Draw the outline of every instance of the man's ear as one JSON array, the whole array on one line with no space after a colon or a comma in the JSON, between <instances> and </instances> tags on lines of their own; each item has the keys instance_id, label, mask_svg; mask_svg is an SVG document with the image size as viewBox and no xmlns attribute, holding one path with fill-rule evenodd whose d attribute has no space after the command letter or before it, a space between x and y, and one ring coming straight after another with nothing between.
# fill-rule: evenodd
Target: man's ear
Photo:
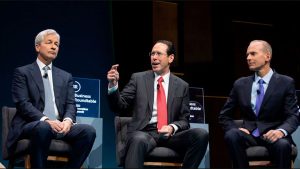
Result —
<instances>
[{"instance_id":1,"label":"man's ear","mask_svg":"<svg viewBox=\"0 0 300 169\"><path fill-rule=\"evenodd\" d=\"M172 54L168 56L169 60L169 64L171 64L174 60L174 54Z\"/></svg>"},{"instance_id":2,"label":"man's ear","mask_svg":"<svg viewBox=\"0 0 300 169\"><path fill-rule=\"evenodd\" d=\"M38 44L36 44L35 47L36 52L39 52L39 49L40 45Z\"/></svg>"},{"instance_id":3,"label":"man's ear","mask_svg":"<svg viewBox=\"0 0 300 169\"><path fill-rule=\"evenodd\" d=\"M271 60L271 56L270 52L267 52L266 55L266 61L270 62L269 61Z\"/></svg>"}]
</instances>

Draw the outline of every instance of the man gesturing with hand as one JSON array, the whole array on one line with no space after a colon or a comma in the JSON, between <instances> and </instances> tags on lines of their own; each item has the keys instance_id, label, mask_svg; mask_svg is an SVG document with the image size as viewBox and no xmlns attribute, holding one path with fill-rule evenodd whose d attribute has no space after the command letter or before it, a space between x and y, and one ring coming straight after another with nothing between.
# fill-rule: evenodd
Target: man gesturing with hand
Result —
<instances>
[{"instance_id":1,"label":"man gesturing with hand","mask_svg":"<svg viewBox=\"0 0 300 169\"><path fill-rule=\"evenodd\" d=\"M132 111L132 120L127 129L128 129L126 144L126 150L124 159L125 168L143 168L145 156L154 148L158 146L162 146L171 148L184 156L183 164L183 168L197 168L205 154L208 142L208 134L206 130L198 128L190 129L189 120L190 111L189 110L189 85L184 81L170 72L170 65L173 61L175 56L175 49L172 42L165 40L159 40L154 45L149 55L151 63L152 70L132 74L131 79L121 92L118 86L119 74L117 70L118 65L113 65L107 74L108 83L108 96L111 109L116 113L121 115L128 110Z\"/></svg>"}]
</instances>

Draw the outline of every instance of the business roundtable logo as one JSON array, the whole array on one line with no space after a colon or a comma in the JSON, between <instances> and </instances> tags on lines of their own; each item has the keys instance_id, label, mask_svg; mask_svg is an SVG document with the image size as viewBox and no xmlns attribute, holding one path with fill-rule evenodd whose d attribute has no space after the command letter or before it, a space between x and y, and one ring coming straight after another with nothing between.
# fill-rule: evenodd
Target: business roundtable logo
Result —
<instances>
[{"instance_id":1,"label":"business roundtable logo","mask_svg":"<svg viewBox=\"0 0 300 169\"><path fill-rule=\"evenodd\" d=\"M81 86L79 82L78 81L74 81L73 87L75 91L75 93L79 92L81 90Z\"/></svg>"}]
</instances>

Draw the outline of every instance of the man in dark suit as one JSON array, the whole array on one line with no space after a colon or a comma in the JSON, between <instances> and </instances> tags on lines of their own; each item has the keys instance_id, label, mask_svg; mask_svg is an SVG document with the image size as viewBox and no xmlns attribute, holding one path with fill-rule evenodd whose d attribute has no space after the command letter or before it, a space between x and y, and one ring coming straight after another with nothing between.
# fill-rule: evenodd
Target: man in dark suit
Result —
<instances>
[{"instance_id":1,"label":"man in dark suit","mask_svg":"<svg viewBox=\"0 0 300 169\"><path fill-rule=\"evenodd\" d=\"M249 45L246 53L248 66L250 70L255 72L254 75L238 79L234 84L228 99L220 113L218 121L222 124L225 131L225 140L228 146L233 163L233 168L248 168L249 164L246 154L246 148L250 146L260 145L265 146L269 150L272 162L276 167L283 168L291 168L291 144L293 144L291 134L297 129L298 125L297 115L298 115L297 99L295 95L295 87L294 80L290 77L283 75L277 73L271 69L270 64L272 56L272 48L266 41L258 40L254 40ZM239 108L241 116L244 121L243 126L238 129L233 120L234 108Z\"/></svg>"},{"instance_id":2,"label":"man in dark suit","mask_svg":"<svg viewBox=\"0 0 300 169\"><path fill-rule=\"evenodd\" d=\"M37 58L35 62L31 64L16 68L14 74L12 85L12 94L14 103L16 104L17 112L12 122L8 137L7 144L9 155L14 151L17 141L25 138L30 139L30 158L32 168L45 168L48 154L48 150L52 139L60 139L69 143L73 149L70 155L70 159L66 167L69 168L80 168L88 155L93 145L96 135L95 129L89 125L81 124L76 124L76 110L73 86L73 80L71 74L52 65L52 61L57 57L60 43L60 35L54 30L48 29L39 33L35 39L35 47L37 54Z\"/></svg>"},{"instance_id":3,"label":"man in dark suit","mask_svg":"<svg viewBox=\"0 0 300 169\"><path fill-rule=\"evenodd\" d=\"M197 168L199 165L205 153L208 142L208 133L203 129L197 128L191 129L188 121L190 113L189 108L189 85L181 79L170 73L170 64L174 61L175 49L173 43L165 40L160 40L154 45L150 54L151 60L152 70L136 73L133 74L129 82L120 93L118 89L118 84L119 74L117 70L118 65L113 65L107 76L109 83L108 97L112 109L116 112L124 112L127 108L132 108L132 121L128 126L128 136L126 146L127 150L127 154L125 158L125 168L143 168L145 155L157 146L164 146L175 150L184 156L183 164L183 168ZM161 123L162 115L166 116L165 123ZM163 90L164 99L160 99L161 94L161 90ZM164 106L160 105L164 102ZM159 78L162 81L158 82Z\"/></svg>"}]
</instances>

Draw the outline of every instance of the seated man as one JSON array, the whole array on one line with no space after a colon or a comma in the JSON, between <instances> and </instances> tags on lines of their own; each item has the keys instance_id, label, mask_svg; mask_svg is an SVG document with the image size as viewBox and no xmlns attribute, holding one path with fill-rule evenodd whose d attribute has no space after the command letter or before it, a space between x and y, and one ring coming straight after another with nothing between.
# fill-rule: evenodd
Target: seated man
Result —
<instances>
[{"instance_id":1,"label":"seated man","mask_svg":"<svg viewBox=\"0 0 300 169\"><path fill-rule=\"evenodd\" d=\"M190 113L189 108L189 84L177 77L170 72L170 64L174 61L175 51L173 43L165 40L160 40L155 43L150 53L152 70L132 74L131 80L120 93L118 87L119 74L117 70L118 65L113 65L110 71L108 71L107 78L109 82L108 96L111 107L115 112L123 112L130 107L133 110L132 115L132 121L128 126L128 133L126 145L127 154L125 158L125 168L143 168L144 159L146 155L157 146L164 146L173 149L184 156L183 163L183 168L197 168L199 165L206 151L208 142L208 132L199 128L189 129L189 117Z\"/></svg>"},{"instance_id":2,"label":"seated man","mask_svg":"<svg viewBox=\"0 0 300 169\"><path fill-rule=\"evenodd\" d=\"M39 33L35 39L35 47L37 54L37 58L35 62L15 69L12 85L12 92L13 100L16 105L17 111L12 123L8 136L7 145L9 155L12 155L18 141L22 139L30 139L30 159L32 168L45 168L50 144L52 139L60 139L66 141L71 145L72 149L66 168L80 168L91 150L96 136L95 130L92 126L84 124L76 124L76 112L75 99L73 85L73 80L71 74L52 65L52 61L57 57L60 43L60 35L54 30L48 29Z\"/></svg>"},{"instance_id":3,"label":"seated man","mask_svg":"<svg viewBox=\"0 0 300 169\"><path fill-rule=\"evenodd\" d=\"M272 50L270 45L266 41L258 40L254 40L249 45L246 53L248 66L250 70L255 72L254 75L240 78L235 82L228 99L220 113L218 121L222 124L225 131L225 140L228 146L233 163L233 168L248 168L249 164L246 153L246 147L253 146L259 145L264 146L269 150L272 162L277 168L291 168L291 144L294 144L291 135L298 127L298 110L294 80L290 77L279 74L271 69L270 64L272 56ZM233 110L238 106L244 123L241 128L237 128L233 120Z\"/></svg>"}]
</instances>

